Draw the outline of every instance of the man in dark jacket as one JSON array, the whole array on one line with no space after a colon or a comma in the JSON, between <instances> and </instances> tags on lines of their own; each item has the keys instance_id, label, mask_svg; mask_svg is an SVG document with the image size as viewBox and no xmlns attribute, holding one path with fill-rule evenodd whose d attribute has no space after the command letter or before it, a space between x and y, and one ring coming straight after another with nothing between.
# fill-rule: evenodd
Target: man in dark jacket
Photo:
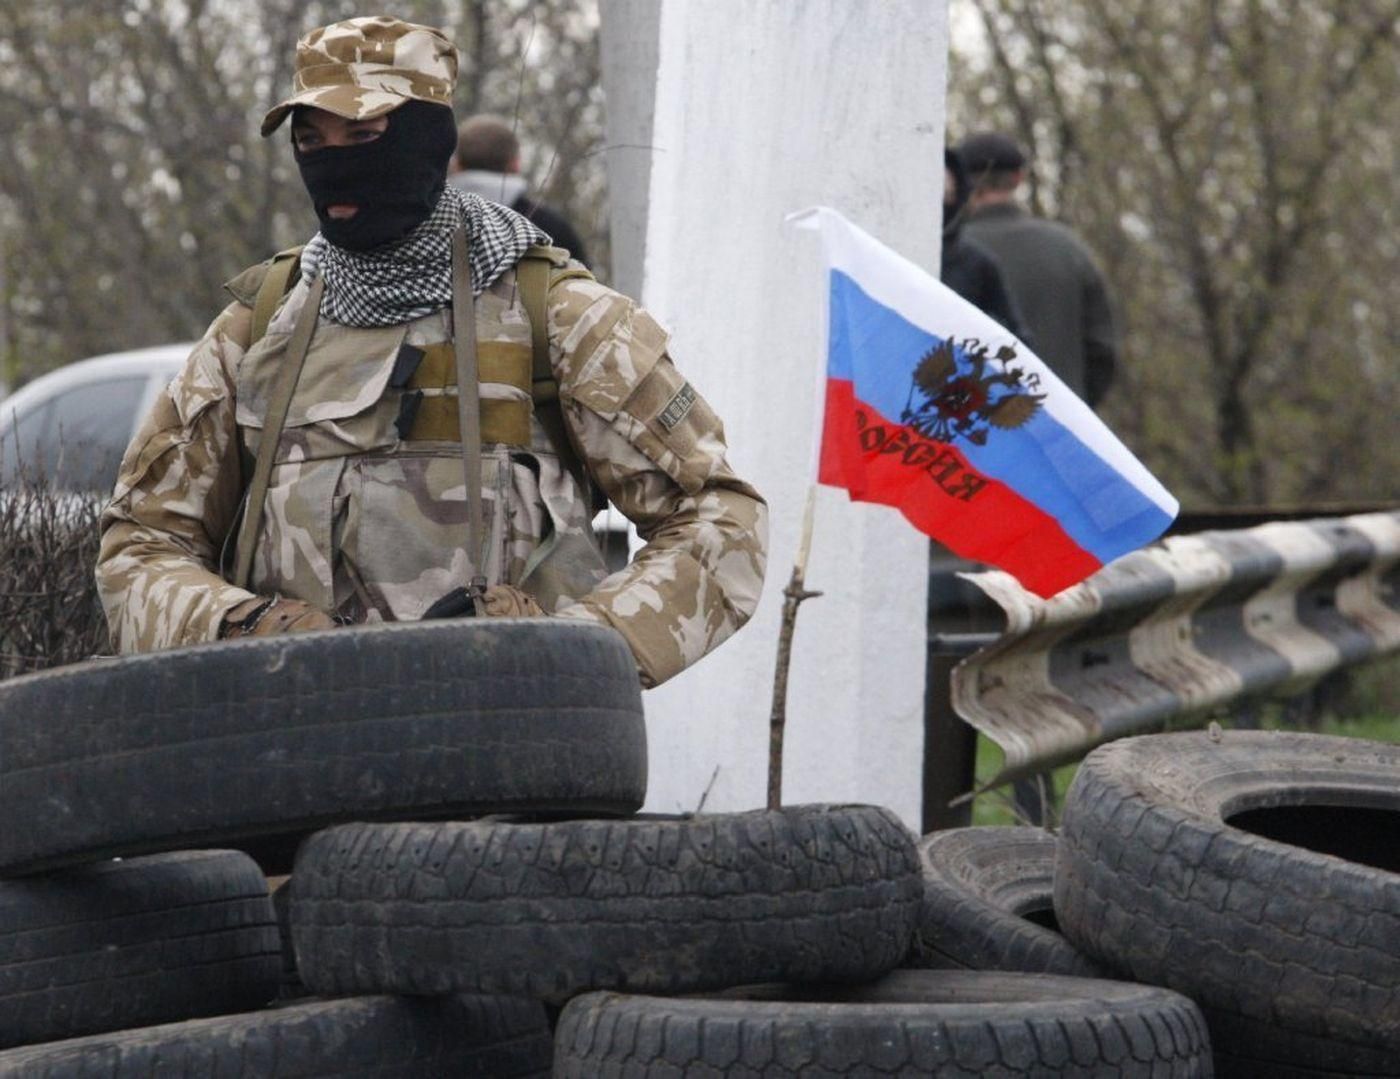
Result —
<instances>
[{"instance_id":1,"label":"man in dark jacket","mask_svg":"<svg viewBox=\"0 0 1400 1079\"><path fill-rule=\"evenodd\" d=\"M963 234L964 211L973 188L962 163L953 149L945 149L945 176L941 265L941 280L965 299L995 319L1034 350L1034 345L1006 285L999 265L989 250Z\"/></svg>"},{"instance_id":2,"label":"man in dark jacket","mask_svg":"<svg viewBox=\"0 0 1400 1079\"><path fill-rule=\"evenodd\" d=\"M555 246L567 249L575 259L587 265L588 261L582 240L566 219L551 208L529 197L527 180L521 175L520 144L511 126L496 117L480 115L468 118L459 126L457 148L449 181L456 187L510 208L528 219L550 235Z\"/></svg>"},{"instance_id":3,"label":"man in dark jacket","mask_svg":"<svg viewBox=\"0 0 1400 1079\"><path fill-rule=\"evenodd\" d=\"M964 233L991 251L1002 270L1011 293L1034 338L1036 352L1074 392L1092 406L1099 404L1112 382L1119 347L1105 281L1085 243L1067 226L1033 216L1016 202L1016 192L1026 175L1026 157L1012 139L992 131L968 135L956 149L973 182Z\"/></svg>"}]
</instances>

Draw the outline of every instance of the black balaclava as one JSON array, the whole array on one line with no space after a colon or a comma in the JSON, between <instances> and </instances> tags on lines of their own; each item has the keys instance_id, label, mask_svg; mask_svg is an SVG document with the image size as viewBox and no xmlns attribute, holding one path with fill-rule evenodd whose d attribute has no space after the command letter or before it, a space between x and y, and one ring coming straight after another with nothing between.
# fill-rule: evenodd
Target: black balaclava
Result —
<instances>
[{"instance_id":1,"label":"black balaclava","mask_svg":"<svg viewBox=\"0 0 1400 1079\"><path fill-rule=\"evenodd\" d=\"M449 161L456 148L457 135L452 110L445 106L412 99L388 114L388 128L374 141L343 147L324 147L304 153L293 147L294 155L326 239L335 246L363 252L404 238L433 211L444 189ZM326 208L341 204L355 204L359 211L348 219L331 219Z\"/></svg>"}]
</instances>

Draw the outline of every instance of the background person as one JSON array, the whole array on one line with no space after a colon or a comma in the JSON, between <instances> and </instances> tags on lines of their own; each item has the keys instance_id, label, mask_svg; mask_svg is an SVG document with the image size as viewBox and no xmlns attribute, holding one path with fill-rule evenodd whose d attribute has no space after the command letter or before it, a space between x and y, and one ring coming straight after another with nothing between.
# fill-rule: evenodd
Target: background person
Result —
<instances>
[{"instance_id":1,"label":"background person","mask_svg":"<svg viewBox=\"0 0 1400 1079\"><path fill-rule=\"evenodd\" d=\"M1017 192L1026 177L1026 157L1013 139L995 132L978 132L967 137L955 148L973 183L964 229L965 235L991 251L1001 269L1017 307L1034 340L1034 350L1076 394L1095 407L1112 384L1120 345L1104 278L1086 244L1068 226L1033 216L1017 202Z\"/></svg>"},{"instance_id":2,"label":"background person","mask_svg":"<svg viewBox=\"0 0 1400 1079\"><path fill-rule=\"evenodd\" d=\"M528 184L521 172L521 151L519 142L511 126L497 116L477 115L462 122L458 129L458 141L449 180L454 186L507 206L529 219L550 235L555 245L566 249L581 263L588 264L584 246L576 231L562 215L528 196Z\"/></svg>"},{"instance_id":3,"label":"background person","mask_svg":"<svg viewBox=\"0 0 1400 1079\"><path fill-rule=\"evenodd\" d=\"M1034 350L1034 345L1005 283L999 264L989 250L963 234L965 211L972 185L956 152L945 148L945 171L942 209L943 219L940 272L941 280L965 299L996 320Z\"/></svg>"}]
</instances>

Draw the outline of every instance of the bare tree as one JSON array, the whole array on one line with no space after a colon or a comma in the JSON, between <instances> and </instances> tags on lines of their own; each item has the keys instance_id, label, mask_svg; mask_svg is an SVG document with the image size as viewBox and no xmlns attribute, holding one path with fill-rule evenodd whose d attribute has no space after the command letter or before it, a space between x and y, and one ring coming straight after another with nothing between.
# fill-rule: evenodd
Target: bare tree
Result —
<instances>
[{"instance_id":1,"label":"bare tree","mask_svg":"<svg viewBox=\"0 0 1400 1079\"><path fill-rule=\"evenodd\" d=\"M99 544L97 502L53 489L40 477L27 477L0 493L0 679L89 658L110 649L107 626L92 571Z\"/></svg>"},{"instance_id":2,"label":"bare tree","mask_svg":"<svg viewBox=\"0 0 1400 1079\"><path fill-rule=\"evenodd\" d=\"M1186 0L1170 5L1137 0L954 0L981 28L984 46L958 50L951 87L952 127L1006 126L1031 147L1035 163L1034 205L1081 228L1104 259L1127 325L1127 353L1121 386L1107 406L1110 419L1186 497L1225 502L1388 496L1400 452L1385 428L1400 385L1391 356L1400 316L1385 294L1400 262L1395 239L1400 4L1395 0L1323 0L1303 6L1256 0Z\"/></svg>"},{"instance_id":3,"label":"bare tree","mask_svg":"<svg viewBox=\"0 0 1400 1079\"><path fill-rule=\"evenodd\" d=\"M256 131L261 114L290 89L294 42L307 28L360 13L348 0L52 0L0 0L0 124L6 132L7 153L0 155L0 346L4 372L12 383L87 354L197 336L226 301L220 284L248 265L310 236L316 227L283 134L263 141ZM401 16L448 28L464 52L457 112L488 110L516 117L530 155L530 174L546 197L574 218L594 249L604 254L602 161L592 156L602 137L594 0L561 0L546 5L518 0L419 0L399 6Z\"/></svg>"}]
</instances>

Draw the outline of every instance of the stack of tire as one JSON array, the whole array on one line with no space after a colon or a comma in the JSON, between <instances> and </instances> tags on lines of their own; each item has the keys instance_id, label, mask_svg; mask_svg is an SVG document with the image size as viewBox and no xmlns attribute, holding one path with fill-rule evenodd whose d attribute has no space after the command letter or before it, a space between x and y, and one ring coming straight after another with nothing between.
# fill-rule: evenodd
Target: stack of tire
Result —
<instances>
[{"instance_id":1,"label":"stack of tire","mask_svg":"<svg viewBox=\"0 0 1400 1079\"><path fill-rule=\"evenodd\" d=\"M387 995L285 1001L283 946L266 876L287 874L300 841L335 822L469 817L487 813L624 814L638 808L644 794L645 744L635 671L616 635L583 627L500 622L405 625L259 639L93 662L0 683L0 1076L292 1075L364 1074L517 1076L548 1074L553 1044L544 1008L537 1000L485 995L415 998Z\"/></svg>"},{"instance_id":2,"label":"stack of tire","mask_svg":"<svg viewBox=\"0 0 1400 1079\"><path fill-rule=\"evenodd\" d=\"M333 631L104 661L0 684L0 889L16 914L0 911L0 1076L530 1076L1094 1074L1209 1075L1209 1046L1197 1006L1170 990L1048 975L895 970L908 955L925 897L915 840L888 810L866 806L797 806L776 811L665 818L634 815L645 797L645 730L634 663L623 641L605 628L557 621L462 621ZM291 875L277 896L303 996L289 991L266 876Z\"/></svg>"},{"instance_id":3,"label":"stack of tire","mask_svg":"<svg viewBox=\"0 0 1400 1079\"><path fill-rule=\"evenodd\" d=\"M1082 977L1113 977L1172 989L1199 1003L1209 1029L1217 1076L1275 1078L1400 1076L1400 746L1310 734L1214 731L1129 738L1102 747L1083 761L1067 794L1059 836L1031 828L967 828L932 834L920 842L927 895L910 963L929 968L1045 972Z\"/></svg>"}]
</instances>

